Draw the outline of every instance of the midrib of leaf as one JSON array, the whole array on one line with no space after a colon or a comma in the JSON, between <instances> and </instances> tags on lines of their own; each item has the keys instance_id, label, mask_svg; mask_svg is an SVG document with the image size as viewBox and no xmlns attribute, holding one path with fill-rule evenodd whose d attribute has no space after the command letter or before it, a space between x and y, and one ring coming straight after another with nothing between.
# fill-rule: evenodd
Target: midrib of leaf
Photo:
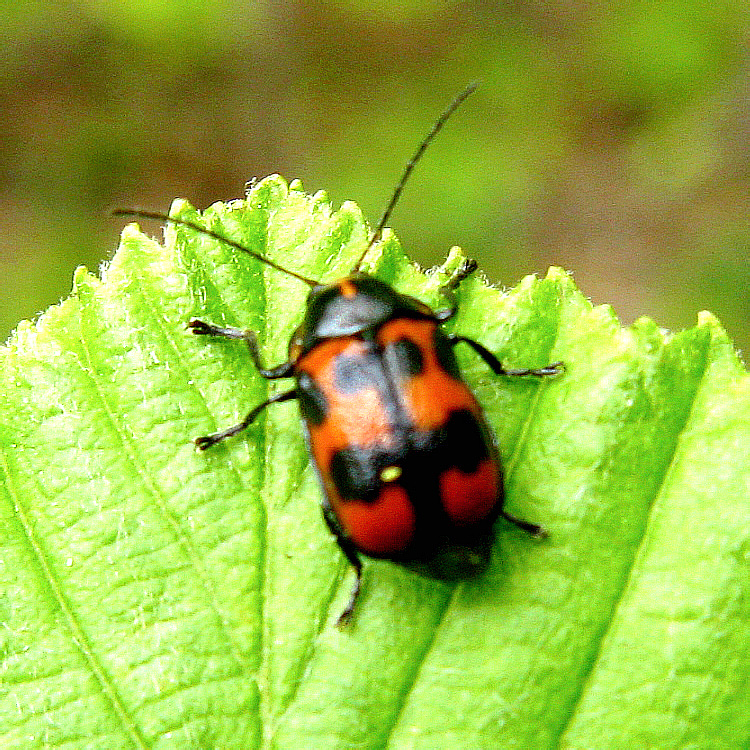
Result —
<instances>
[{"instance_id":1,"label":"midrib of leaf","mask_svg":"<svg viewBox=\"0 0 750 750\"><path fill-rule=\"evenodd\" d=\"M147 750L149 745L139 728L126 709L125 704L107 672L99 662L84 629L79 622L63 591L63 587L48 562L46 552L35 536L33 528L21 502L6 455L4 447L0 441L0 460L5 478L5 483L14 506L15 511L24 531L25 541L38 563L53 597L64 617L74 641L95 679L103 695L111 707L118 720L135 747ZM48 499L37 482L37 493Z\"/></svg>"},{"instance_id":2,"label":"midrib of leaf","mask_svg":"<svg viewBox=\"0 0 750 750\"><path fill-rule=\"evenodd\" d=\"M325 614L317 619L317 628L311 632L307 647L303 658L299 661L295 670L296 677L293 689L286 695L278 713L274 712L271 707L272 701L270 697L262 700L261 705L264 710L264 724L263 748L272 748L275 728L287 707L293 703L302 683L309 664L314 659L316 652L316 645L321 634L329 625L330 615L334 602L338 600L338 591L350 568L348 562L342 555L339 561L337 576L331 583L327 597L320 610ZM302 481L305 471L310 464L309 455L305 454L308 459L285 495L282 502L290 500L301 489ZM270 584L270 575L265 575L264 580L265 584L264 591ZM267 425L264 431L266 437L270 429ZM264 638L270 640L270 635L266 634L264 629ZM267 653L263 648L262 653Z\"/></svg>"},{"instance_id":3,"label":"midrib of leaf","mask_svg":"<svg viewBox=\"0 0 750 750\"><path fill-rule=\"evenodd\" d=\"M349 271L354 257L362 249L365 236L361 215L351 207L332 213L326 197L318 195L305 198L302 207L314 229L304 232L300 242L295 242L297 235L283 237L280 245L278 236L266 236L266 250L277 260L289 266L289 252L303 258L311 253L319 259L304 271L315 278L331 280L331 266ZM331 546L331 554L335 556L335 570L331 569L323 590L312 609L310 621L300 624L305 627L306 639L298 642L294 659L282 657L269 662L264 669L267 692L262 695L264 717L269 720L264 728L264 747L273 743L274 731L289 705L294 701L311 661L315 658L320 636L337 613L331 611L341 592L341 582L345 580L344 588L349 589L349 566L343 557ZM283 308L267 308L268 313L262 320L264 351L275 350L266 364L275 365L285 357L280 351L280 336L285 342L290 333L286 328L294 329L301 318L303 308L301 300L300 305L289 317ZM305 449L298 455L294 454L294 473L284 492L287 502L310 476L306 470L311 462ZM279 488L272 486L275 473L270 466L280 456L267 454L267 464L264 468L264 496L277 509L282 509L286 501L278 496ZM279 612L269 612L264 619L264 656L272 654L273 636L289 631L273 629ZM276 567L273 563L264 567L267 572L264 587L266 602L272 587L272 595L277 597L286 578L275 579ZM279 273L269 269L263 276L265 297L279 299ZM269 418L265 423L264 432L266 443L274 427L274 420ZM290 187L289 191L295 203L301 197ZM273 319L281 311L283 322ZM303 429L298 418L294 429ZM294 405L280 408L297 410Z\"/></svg>"},{"instance_id":4,"label":"midrib of leaf","mask_svg":"<svg viewBox=\"0 0 750 750\"><path fill-rule=\"evenodd\" d=\"M272 746L275 727L287 706L293 701L309 662L314 656L318 637L326 625L328 612L338 590L337 581L333 581L328 590L328 598L320 608L321 613L314 628L310 630L309 639L301 657L292 667L287 666L286 675L294 674L294 687L290 692L279 695L273 694L274 665L270 658L274 645L274 626L269 604L273 598L275 582L266 538L272 533L271 514L280 508L300 491L310 459L306 449L292 482L288 486L282 498L278 498L267 450L271 435L275 428L273 420L266 418L265 410L258 418L263 420L263 427L260 433L264 458L261 483L262 495L261 505L266 533L263 535L261 596L262 620L260 652L261 656L260 675L264 687L261 691L260 707L262 724L262 747L266 748ZM277 341L279 336L278 323L266 301L273 295L279 295L279 270L265 268L261 276L264 314L260 316L259 334L261 354L265 366L276 366L277 361L270 362L267 358L269 343ZM271 207L263 238L263 247L257 249L267 256L274 257L270 247L276 243L270 232L271 218L276 210ZM289 381L285 380L284 387L269 387L269 380L264 380L264 396L291 388ZM346 561L341 559L338 568L340 581L348 568ZM313 200L305 195L303 211L312 210ZM278 407L298 410L298 406L286 404ZM291 312L299 318L304 310L300 308ZM276 258L286 265L288 260ZM303 242L309 242L309 237L304 237ZM299 429L304 429L300 420Z\"/></svg>"},{"instance_id":5,"label":"midrib of leaf","mask_svg":"<svg viewBox=\"0 0 750 750\"><path fill-rule=\"evenodd\" d=\"M623 578L621 587L613 601L612 614L606 622L597 640L594 651L587 670L582 674L578 684L578 689L572 699L567 716L550 744L551 747L559 747L562 739L575 716L576 712L596 674L607 639L621 617L621 606L630 588L634 585L649 538L650 521L658 504L658 500L673 470L675 458L679 451L680 439L690 421L696 402L697 397L708 370L708 347L706 347L702 363L701 376L690 395L690 406L684 412L684 417L675 435L669 456L649 503L649 509L644 520L642 535L632 557L626 574Z\"/></svg>"},{"instance_id":6,"label":"midrib of leaf","mask_svg":"<svg viewBox=\"0 0 750 750\"><path fill-rule=\"evenodd\" d=\"M421 673L424 666L436 644L447 614L454 605L462 583L458 583L453 588L440 611L430 638L426 643L423 651L415 661L408 680L400 694L400 699L397 703L392 722L383 737L382 749L387 748ZM529 408L511 457L504 466L505 484L508 485L515 472L517 464L530 433L530 427L536 418L538 407L545 385L544 379L536 383ZM555 336L551 338L549 350L544 353L548 359L554 349L559 330L560 318L558 313L555 329ZM503 522L500 518L497 523L498 529Z\"/></svg>"}]
</instances>

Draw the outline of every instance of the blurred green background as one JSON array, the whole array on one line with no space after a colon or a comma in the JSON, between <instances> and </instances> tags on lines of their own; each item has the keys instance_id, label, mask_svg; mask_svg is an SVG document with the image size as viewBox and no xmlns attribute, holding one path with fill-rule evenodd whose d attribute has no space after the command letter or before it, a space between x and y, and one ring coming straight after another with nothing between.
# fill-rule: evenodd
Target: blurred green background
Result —
<instances>
[{"instance_id":1,"label":"blurred green background","mask_svg":"<svg viewBox=\"0 0 750 750\"><path fill-rule=\"evenodd\" d=\"M353 198L375 224L407 159L444 105L471 79L483 82L426 154L391 221L409 254L424 265L436 264L454 243L476 257L492 279L507 285L556 263L574 272L579 287L597 303L610 302L625 324L643 314L672 329L693 325L698 311L706 307L719 315L739 348L750 351L750 68L747 55L748 5L742 0L685 0L609 3L574 0L487 2L328 0L295 3L194 0L85 1L2 0L0 55L0 336L69 292L72 270L82 262L92 268L113 254L122 223L107 217L108 210L120 205L166 210L174 196L184 197L200 207L242 195L246 180L274 172L302 180L308 192L325 188L336 203Z\"/></svg>"}]
</instances>

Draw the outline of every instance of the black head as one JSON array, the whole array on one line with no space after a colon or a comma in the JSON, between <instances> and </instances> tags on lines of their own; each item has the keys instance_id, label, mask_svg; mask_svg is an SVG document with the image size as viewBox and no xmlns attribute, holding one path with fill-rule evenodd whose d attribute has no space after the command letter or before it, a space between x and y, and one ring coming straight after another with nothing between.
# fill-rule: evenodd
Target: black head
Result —
<instances>
[{"instance_id":1,"label":"black head","mask_svg":"<svg viewBox=\"0 0 750 750\"><path fill-rule=\"evenodd\" d=\"M306 313L302 323L290 343L290 350L294 350L296 356L301 356L322 340L360 334L366 331L375 329L388 320L396 317L419 318L435 318L432 310L418 299L396 292L386 283L364 273L356 273L334 283L315 287L308 296Z\"/></svg>"}]
</instances>

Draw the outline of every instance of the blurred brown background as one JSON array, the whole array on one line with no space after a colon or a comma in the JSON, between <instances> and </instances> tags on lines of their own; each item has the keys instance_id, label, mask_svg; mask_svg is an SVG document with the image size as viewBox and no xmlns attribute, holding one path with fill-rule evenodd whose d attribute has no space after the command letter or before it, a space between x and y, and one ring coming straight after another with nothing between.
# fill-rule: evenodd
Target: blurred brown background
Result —
<instances>
[{"instance_id":1,"label":"blurred brown background","mask_svg":"<svg viewBox=\"0 0 750 750\"><path fill-rule=\"evenodd\" d=\"M609 3L574 0L487 2L328 0L301 3L192 0L95 1L5 0L0 22L0 336L69 292L72 269L82 262L93 268L113 253L122 224L107 217L108 209L121 205L167 210L172 197L184 197L200 207L242 195L245 180L275 172L302 179L308 192L325 188L335 202L356 199L372 223L376 222L407 158L445 104L471 79L483 82L427 153L391 222L411 256L426 266L438 262L453 243L475 256L493 280L512 286L526 272L543 273L551 263L572 270L579 287L597 303L610 302L625 324L643 314L672 329L693 325L698 311L707 307L719 316L740 348L750 352L750 67L747 54L748 6L741 0L685 0Z\"/></svg>"}]
</instances>

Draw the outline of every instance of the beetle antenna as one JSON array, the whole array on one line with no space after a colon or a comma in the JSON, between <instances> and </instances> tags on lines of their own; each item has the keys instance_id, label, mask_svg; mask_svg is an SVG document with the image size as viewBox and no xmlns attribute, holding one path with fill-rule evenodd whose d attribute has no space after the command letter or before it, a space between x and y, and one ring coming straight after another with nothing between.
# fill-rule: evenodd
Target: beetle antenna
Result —
<instances>
[{"instance_id":1,"label":"beetle antenna","mask_svg":"<svg viewBox=\"0 0 750 750\"><path fill-rule=\"evenodd\" d=\"M132 209L116 209L112 211L112 216L125 216L158 220L187 227L197 232L211 237L225 244L240 250L273 268L295 278L311 287L319 286L320 282L283 267L270 259L248 248L240 243L226 237L221 234L205 228L196 223L183 219L172 217L163 213Z\"/></svg>"},{"instance_id":2,"label":"beetle antenna","mask_svg":"<svg viewBox=\"0 0 750 750\"><path fill-rule=\"evenodd\" d=\"M472 82L460 93L454 99L437 119L429 132L420 143L415 153L408 162L379 223L375 231L372 235L366 248L359 258L353 270L357 271L369 251L380 238L385 227L415 166L419 161L428 146L449 118L468 96L474 92L478 86L478 82Z\"/></svg>"}]
</instances>

